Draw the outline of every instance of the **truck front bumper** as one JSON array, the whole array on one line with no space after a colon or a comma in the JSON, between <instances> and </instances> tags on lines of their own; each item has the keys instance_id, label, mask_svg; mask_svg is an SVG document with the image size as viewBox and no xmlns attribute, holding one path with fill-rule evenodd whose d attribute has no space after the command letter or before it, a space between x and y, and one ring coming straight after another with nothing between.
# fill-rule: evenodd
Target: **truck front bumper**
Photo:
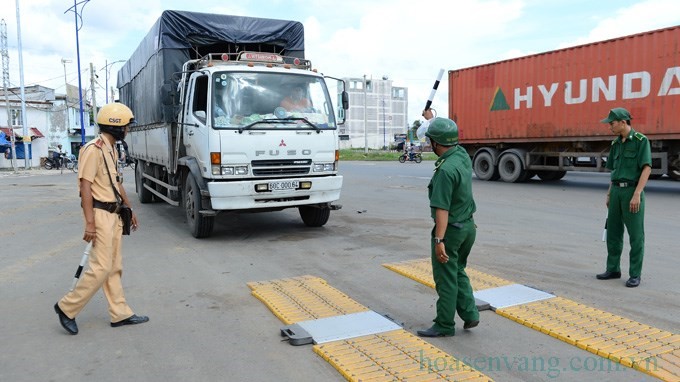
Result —
<instances>
[{"instance_id":1,"label":"truck front bumper","mask_svg":"<svg viewBox=\"0 0 680 382\"><path fill-rule=\"evenodd\" d=\"M302 182L312 182L311 188L294 190L280 190L261 192L256 192L256 185L269 182L265 180L220 182L212 181L207 182L211 203L213 210L234 210L287 207L334 202L339 199L343 180L343 176L337 175L336 176L307 178L290 178L284 180L296 180ZM282 179L273 179L270 181L278 181Z\"/></svg>"}]
</instances>

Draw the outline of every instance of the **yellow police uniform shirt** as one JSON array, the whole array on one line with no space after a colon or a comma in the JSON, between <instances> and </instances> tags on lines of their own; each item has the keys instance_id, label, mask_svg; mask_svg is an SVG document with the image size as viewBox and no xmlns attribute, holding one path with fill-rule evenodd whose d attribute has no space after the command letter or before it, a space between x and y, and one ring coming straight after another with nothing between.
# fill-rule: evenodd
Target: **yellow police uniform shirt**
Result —
<instances>
[{"instance_id":1,"label":"yellow police uniform shirt","mask_svg":"<svg viewBox=\"0 0 680 382\"><path fill-rule=\"evenodd\" d=\"M92 183L91 187L93 198L101 202L116 202L116 197L112 188L112 181L118 191L119 191L117 180L118 176L116 167L117 159L117 153L105 138L99 136L86 144L81 151L78 166L78 180L84 179ZM105 163L103 155L106 155L106 165Z\"/></svg>"}]
</instances>

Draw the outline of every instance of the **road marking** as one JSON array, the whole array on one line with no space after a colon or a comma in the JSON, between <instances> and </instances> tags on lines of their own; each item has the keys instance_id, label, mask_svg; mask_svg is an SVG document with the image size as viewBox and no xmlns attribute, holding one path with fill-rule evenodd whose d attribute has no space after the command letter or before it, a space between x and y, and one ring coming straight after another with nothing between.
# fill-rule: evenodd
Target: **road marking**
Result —
<instances>
[{"instance_id":1,"label":"road marking","mask_svg":"<svg viewBox=\"0 0 680 382\"><path fill-rule=\"evenodd\" d=\"M526 326L595 354L665 381L680 381L680 335L646 325L560 297L556 297L548 299L496 310L496 313ZM423 284L434 288L430 259L420 259L394 263L382 264L387 268ZM474 290L492 288L513 283L466 267L467 272Z\"/></svg>"},{"instance_id":2,"label":"road marking","mask_svg":"<svg viewBox=\"0 0 680 382\"><path fill-rule=\"evenodd\" d=\"M330 363L346 378L351 381L391 381L398 380L419 381L493 381L488 377L425 341L402 329L392 331L331 342L313 346L313 351ZM325 280L312 276L302 276L293 278L247 283L254 296L260 300L282 321L288 325L303 321L365 311L369 310L345 294L327 284Z\"/></svg>"}]
</instances>

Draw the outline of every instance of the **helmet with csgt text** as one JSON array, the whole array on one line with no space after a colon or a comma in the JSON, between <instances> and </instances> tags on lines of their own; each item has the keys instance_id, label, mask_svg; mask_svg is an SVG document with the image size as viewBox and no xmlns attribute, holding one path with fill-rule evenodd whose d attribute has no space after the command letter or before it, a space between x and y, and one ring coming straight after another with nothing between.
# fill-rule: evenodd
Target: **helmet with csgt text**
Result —
<instances>
[{"instance_id":1,"label":"helmet with csgt text","mask_svg":"<svg viewBox=\"0 0 680 382\"><path fill-rule=\"evenodd\" d=\"M432 141L444 146L452 146L457 145L459 141L458 126L453 120L441 117L436 117L430 124L425 135Z\"/></svg>"},{"instance_id":2,"label":"helmet with csgt text","mask_svg":"<svg viewBox=\"0 0 680 382\"><path fill-rule=\"evenodd\" d=\"M130 108L120 103L111 103L103 106L98 112L96 121L98 125L101 125L113 127L124 127L129 124L134 122L134 116Z\"/></svg>"}]
</instances>

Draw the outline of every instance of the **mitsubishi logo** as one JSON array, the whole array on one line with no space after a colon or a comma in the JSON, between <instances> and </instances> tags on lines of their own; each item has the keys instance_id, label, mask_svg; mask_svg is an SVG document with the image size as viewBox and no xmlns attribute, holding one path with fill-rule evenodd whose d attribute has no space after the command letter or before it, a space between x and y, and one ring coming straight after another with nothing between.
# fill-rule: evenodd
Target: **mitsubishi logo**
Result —
<instances>
[{"instance_id":1,"label":"mitsubishi logo","mask_svg":"<svg viewBox=\"0 0 680 382\"><path fill-rule=\"evenodd\" d=\"M279 145L279 147L285 147L287 146L283 139L282 139Z\"/></svg>"}]
</instances>

